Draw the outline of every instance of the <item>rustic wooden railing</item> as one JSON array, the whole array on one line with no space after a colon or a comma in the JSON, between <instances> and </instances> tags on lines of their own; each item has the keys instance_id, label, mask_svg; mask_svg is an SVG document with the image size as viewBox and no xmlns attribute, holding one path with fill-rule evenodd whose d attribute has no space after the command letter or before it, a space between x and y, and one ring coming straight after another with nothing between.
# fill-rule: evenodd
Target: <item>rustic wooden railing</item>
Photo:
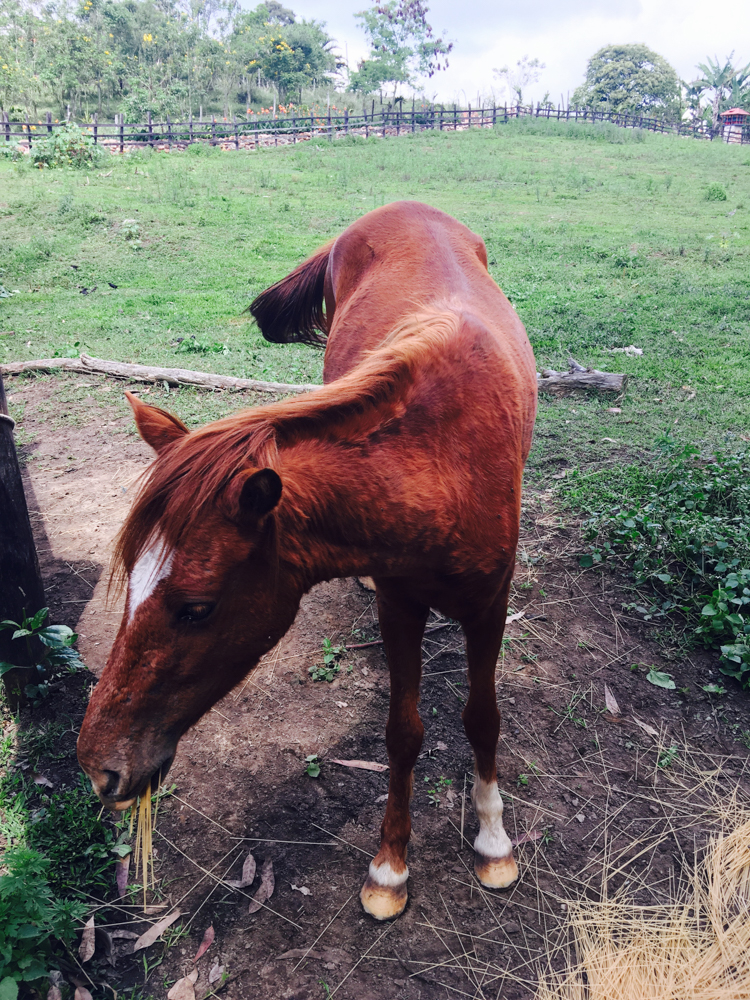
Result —
<instances>
[{"instance_id":1,"label":"rustic wooden railing","mask_svg":"<svg viewBox=\"0 0 750 1000\"><path fill-rule=\"evenodd\" d=\"M556 121L595 123L609 122L615 126L711 140L715 139L735 143L750 143L750 126L720 125L715 131L706 121L687 122L587 108L537 106L509 105L460 109L435 105L407 108L402 106L352 113L314 112L307 114L291 111L284 114L252 114L241 120L212 117L175 121L154 122L150 113L145 123L125 123L122 115L117 115L114 122L99 122L95 114L92 121L78 124L80 128L92 137L94 142L116 152L138 147L181 148L197 141L224 148L255 148L311 140L333 140L348 135L375 136L398 135L429 130L461 130L496 127L518 118L538 118ZM31 150L35 142L65 126L67 121L53 122L49 112L44 121L10 121L6 111L0 114L0 138Z\"/></svg>"}]
</instances>

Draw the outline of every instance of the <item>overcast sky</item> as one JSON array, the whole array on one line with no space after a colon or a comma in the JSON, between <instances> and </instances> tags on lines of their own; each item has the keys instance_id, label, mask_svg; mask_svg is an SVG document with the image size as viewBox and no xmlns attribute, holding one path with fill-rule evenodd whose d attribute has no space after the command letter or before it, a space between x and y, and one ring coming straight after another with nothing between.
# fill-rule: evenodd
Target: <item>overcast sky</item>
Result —
<instances>
[{"instance_id":1,"label":"overcast sky","mask_svg":"<svg viewBox=\"0 0 750 1000\"><path fill-rule=\"evenodd\" d=\"M615 3L598 0L537 0L531 3L503 0L431 0L429 19L436 33L443 34L455 42L449 68L426 82L427 95L443 101L475 102L478 92L487 97L493 86L493 68L514 63L523 56L538 57L546 66L537 85L529 89L529 98L540 99L548 89L555 104L582 82L588 58L599 48L610 43L644 43L666 58L681 78L691 80L697 75L696 63L716 54L721 59L735 49L735 59L744 65L750 61L750 3L746 0L728 0L716 7L701 0L619 0ZM368 5L366 0L283 0L300 17L324 20L353 70L367 52L364 37L355 22L354 13Z\"/></svg>"}]
</instances>

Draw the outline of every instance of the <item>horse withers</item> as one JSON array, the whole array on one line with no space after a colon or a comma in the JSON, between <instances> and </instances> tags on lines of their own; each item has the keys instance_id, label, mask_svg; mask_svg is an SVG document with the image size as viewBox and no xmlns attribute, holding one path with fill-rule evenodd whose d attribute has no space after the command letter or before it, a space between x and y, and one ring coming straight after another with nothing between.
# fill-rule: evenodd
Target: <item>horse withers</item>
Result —
<instances>
[{"instance_id":1,"label":"horse withers","mask_svg":"<svg viewBox=\"0 0 750 1000\"><path fill-rule=\"evenodd\" d=\"M324 386L302 396L241 412L191 432L175 417L129 395L139 433L157 454L117 541L114 567L127 578L126 610L104 672L91 698L78 741L78 757L103 803L122 810L169 768L181 736L242 679L291 627L303 595L318 582L340 577L372 576L391 683L386 740L390 766L389 792L378 850L360 895L365 909L379 920L397 916L406 905L412 774L425 731L418 713L422 638L430 607L460 622L465 634L470 688L462 720L476 759L472 799L479 819L475 867L482 884L499 889L518 877L495 776L500 721L494 683L518 538L523 466L530 447L536 404L535 365L524 329L514 309L488 274L484 242L455 219L421 203L402 202L374 210L256 299L250 307L266 339L277 342L326 340Z\"/></svg>"}]
</instances>

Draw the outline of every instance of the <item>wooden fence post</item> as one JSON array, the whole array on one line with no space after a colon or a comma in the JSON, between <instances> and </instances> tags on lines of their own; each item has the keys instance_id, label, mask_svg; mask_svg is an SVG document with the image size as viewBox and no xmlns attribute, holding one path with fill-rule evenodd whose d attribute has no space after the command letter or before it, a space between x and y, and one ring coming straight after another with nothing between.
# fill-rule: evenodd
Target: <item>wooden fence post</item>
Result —
<instances>
[{"instance_id":1,"label":"wooden fence post","mask_svg":"<svg viewBox=\"0 0 750 1000\"><path fill-rule=\"evenodd\" d=\"M233 118L234 131L235 147L238 151L239 147L239 136L238 125L236 115L234 115Z\"/></svg>"},{"instance_id":2,"label":"wooden fence post","mask_svg":"<svg viewBox=\"0 0 750 1000\"><path fill-rule=\"evenodd\" d=\"M147 114L147 122L149 138L149 144L153 151L153 138L152 115L150 109Z\"/></svg>"},{"instance_id":3,"label":"wooden fence post","mask_svg":"<svg viewBox=\"0 0 750 1000\"><path fill-rule=\"evenodd\" d=\"M0 522L0 620L22 621L24 617L31 617L44 606L44 593L13 435L14 421L8 415L7 403L1 375L0 378L0 509L3 513ZM18 665L20 669L4 673L3 680L6 696L14 709L25 701L25 686L37 679L35 665L41 652L39 641L27 644L12 638L13 630L5 630L0 633L0 660Z\"/></svg>"},{"instance_id":4,"label":"wooden fence post","mask_svg":"<svg viewBox=\"0 0 750 1000\"><path fill-rule=\"evenodd\" d=\"M98 114L94 112L93 119L93 129L94 145L98 145Z\"/></svg>"},{"instance_id":5,"label":"wooden fence post","mask_svg":"<svg viewBox=\"0 0 750 1000\"><path fill-rule=\"evenodd\" d=\"M124 113L121 112L119 115L119 137L120 153L123 154L124 152Z\"/></svg>"},{"instance_id":6,"label":"wooden fence post","mask_svg":"<svg viewBox=\"0 0 750 1000\"><path fill-rule=\"evenodd\" d=\"M216 120L215 115L211 115L211 137L210 144L215 147L216 141Z\"/></svg>"},{"instance_id":7,"label":"wooden fence post","mask_svg":"<svg viewBox=\"0 0 750 1000\"><path fill-rule=\"evenodd\" d=\"M46 121L47 129L48 133L52 133L53 131L51 115L51 112L48 111L46 114Z\"/></svg>"}]
</instances>

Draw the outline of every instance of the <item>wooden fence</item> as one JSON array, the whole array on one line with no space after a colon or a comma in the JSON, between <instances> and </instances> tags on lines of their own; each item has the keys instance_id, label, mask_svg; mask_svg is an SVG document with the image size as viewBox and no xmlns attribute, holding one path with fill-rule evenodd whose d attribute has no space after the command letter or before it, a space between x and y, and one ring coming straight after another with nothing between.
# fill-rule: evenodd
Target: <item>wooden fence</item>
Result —
<instances>
[{"instance_id":1,"label":"wooden fence","mask_svg":"<svg viewBox=\"0 0 750 1000\"><path fill-rule=\"evenodd\" d=\"M348 135L373 136L399 135L427 130L461 130L496 127L517 118L538 118L557 121L592 123L608 122L615 126L711 140L715 139L735 143L750 143L750 124L743 127L720 125L715 131L703 120L693 123L586 108L509 105L461 109L442 106L400 107L376 111L373 104L371 111L332 113L253 115L241 120L191 118L185 122L154 122L149 113L147 122L138 124L125 123L122 115L115 116L115 122L98 122L96 117L78 126L98 144L115 153L147 146L160 149L183 148L192 143L203 142L224 148L256 148L294 143L313 139L332 140ZM35 142L64 127L68 122L53 122L49 113L43 122L11 121L4 111L0 122L0 139L18 144L26 151L31 151Z\"/></svg>"}]
</instances>

